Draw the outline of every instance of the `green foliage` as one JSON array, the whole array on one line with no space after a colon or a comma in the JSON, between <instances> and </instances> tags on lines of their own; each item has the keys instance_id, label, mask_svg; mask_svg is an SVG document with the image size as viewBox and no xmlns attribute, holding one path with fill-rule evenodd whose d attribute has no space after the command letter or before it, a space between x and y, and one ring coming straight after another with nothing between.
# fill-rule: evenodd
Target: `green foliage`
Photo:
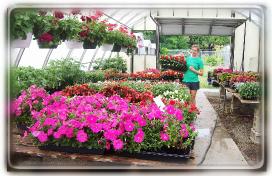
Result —
<instances>
[{"instance_id":1,"label":"green foliage","mask_svg":"<svg viewBox=\"0 0 272 176\"><path fill-rule=\"evenodd\" d=\"M105 60L99 59L97 60L95 64L97 64L94 67L95 70L101 69L102 70L113 69L117 71L124 72L128 71L127 70L127 65L125 60L121 57L116 57L114 58L109 58Z\"/></svg>"},{"instance_id":2,"label":"green foliage","mask_svg":"<svg viewBox=\"0 0 272 176\"><path fill-rule=\"evenodd\" d=\"M46 69L46 75L44 75L48 82L47 81L47 86L46 88L50 90L59 90L63 89L67 86L76 84L80 84L83 82L84 76L84 71L80 70L80 64L72 59L73 58L67 58L69 59L53 60L51 61Z\"/></svg>"},{"instance_id":3,"label":"green foliage","mask_svg":"<svg viewBox=\"0 0 272 176\"><path fill-rule=\"evenodd\" d=\"M101 84L99 84L89 83L89 88L93 89L97 91L101 91L103 89L103 85Z\"/></svg>"},{"instance_id":4,"label":"green foliage","mask_svg":"<svg viewBox=\"0 0 272 176\"><path fill-rule=\"evenodd\" d=\"M190 36L189 46L190 44L190 46L194 44L198 44L201 49L209 49L214 50L216 45L218 46L222 46L226 45L230 43L230 37L226 36Z\"/></svg>"},{"instance_id":5,"label":"green foliage","mask_svg":"<svg viewBox=\"0 0 272 176\"><path fill-rule=\"evenodd\" d=\"M11 11L10 18L10 25L11 39L26 39L27 35L27 33L32 32L33 26L34 26L33 19L36 14L36 11L33 9L15 9Z\"/></svg>"},{"instance_id":6,"label":"green foliage","mask_svg":"<svg viewBox=\"0 0 272 176\"><path fill-rule=\"evenodd\" d=\"M223 63L223 57L222 57L215 55L210 55L210 56L208 55L206 56L204 56L204 60L205 64L209 65L210 66L217 66Z\"/></svg>"},{"instance_id":7,"label":"green foliage","mask_svg":"<svg viewBox=\"0 0 272 176\"><path fill-rule=\"evenodd\" d=\"M72 19L71 17L59 21L59 26L60 28L63 41L66 40L79 40L79 34L81 30L81 23L78 19L74 17Z\"/></svg>"},{"instance_id":8,"label":"green foliage","mask_svg":"<svg viewBox=\"0 0 272 176\"><path fill-rule=\"evenodd\" d=\"M85 72L85 78L84 82L90 82L95 83L99 81L104 81L105 79L104 72L99 70L95 70L97 71Z\"/></svg>"},{"instance_id":9,"label":"green foliage","mask_svg":"<svg viewBox=\"0 0 272 176\"><path fill-rule=\"evenodd\" d=\"M35 84L36 85L39 87L43 87L47 85L47 81L45 77L46 73L45 74L45 70L40 69L36 69L32 67L19 67L17 68L12 68L10 73L10 77L11 83L10 81L11 89L11 97L15 97L19 95L22 90L25 90L29 88L30 86Z\"/></svg>"},{"instance_id":10,"label":"green foliage","mask_svg":"<svg viewBox=\"0 0 272 176\"><path fill-rule=\"evenodd\" d=\"M122 86L126 86L131 88L139 92L143 92L146 91L145 87L145 83L143 82L122 82L121 84Z\"/></svg>"},{"instance_id":11,"label":"green foliage","mask_svg":"<svg viewBox=\"0 0 272 176\"><path fill-rule=\"evenodd\" d=\"M152 92L154 95L155 96L163 95L163 93L167 91L172 91L170 92L174 91L179 88L179 85L171 83L166 83L164 84L157 84L152 87Z\"/></svg>"},{"instance_id":12,"label":"green foliage","mask_svg":"<svg viewBox=\"0 0 272 176\"><path fill-rule=\"evenodd\" d=\"M160 54L164 55L168 55L169 54L169 50L167 48L163 47L162 47L160 51Z\"/></svg>"},{"instance_id":13,"label":"green foliage","mask_svg":"<svg viewBox=\"0 0 272 176\"><path fill-rule=\"evenodd\" d=\"M226 45L230 43L230 37L226 36L161 36L160 39L160 47L162 51L162 48L175 49L188 49L190 48L192 44L197 44L199 45L201 49L209 49L214 50L215 48L215 46L222 46Z\"/></svg>"},{"instance_id":14,"label":"green foliage","mask_svg":"<svg viewBox=\"0 0 272 176\"><path fill-rule=\"evenodd\" d=\"M97 43L99 47L100 46L101 46L105 38L106 30L106 25L103 23L96 21L92 20L91 22L83 22L82 27L87 29L87 36L82 37L81 35L80 40L84 42L85 41L93 43Z\"/></svg>"},{"instance_id":15,"label":"green foliage","mask_svg":"<svg viewBox=\"0 0 272 176\"><path fill-rule=\"evenodd\" d=\"M33 39L38 39L41 35L47 32L53 35L54 37L53 41L54 43L58 43L62 38L61 37L60 31L59 24L56 20L54 16L48 15L36 15L34 19L33 19L34 24L33 33L35 38Z\"/></svg>"},{"instance_id":16,"label":"green foliage","mask_svg":"<svg viewBox=\"0 0 272 176\"><path fill-rule=\"evenodd\" d=\"M243 84L240 86L239 87L239 93L243 99L247 99L251 100L259 98L261 95L261 87L258 82L253 82L251 83L247 83Z\"/></svg>"},{"instance_id":17,"label":"green foliage","mask_svg":"<svg viewBox=\"0 0 272 176\"><path fill-rule=\"evenodd\" d=\"M160 39L160 46L161 48L165 47L163 48L174 49L186 49L190 47L189 42L189 37L187 36L161 36Z\"/></svg>"}]
</instances>

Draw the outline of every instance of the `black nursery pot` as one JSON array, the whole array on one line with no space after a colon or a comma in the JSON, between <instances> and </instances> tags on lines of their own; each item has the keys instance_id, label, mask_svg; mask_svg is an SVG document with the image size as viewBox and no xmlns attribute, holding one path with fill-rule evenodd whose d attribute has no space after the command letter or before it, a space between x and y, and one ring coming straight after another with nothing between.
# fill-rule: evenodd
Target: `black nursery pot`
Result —
<instances>
[{"instance_id":1,"label":"black nursery pot","mask_svg":"<svg viewBox=\"0 0 272 176\"><path fill-rule=\"evenodd\" d=\"M86 49L95 49L97 47L97 43L95 42L84 41L83 44L83 48Z\"/></svg>"},{"instance_id":2,"label":"black nursery pot","mask_svg":"<svg viewBox=\"0 0 272 176\"><path fill-rule=\"evenodd\" d=\"M113 47L112 52L120 52L121 48L121 45L114 44Z\"/></svg>"},{"instance_id":3,"label":"black nursery pot","mask_svg":"<svg viewBox=\"0 0 272 176\"><path fill-rule=\"evenodd\" d=\"M41 150L55 151L62 152L71 153L88 154L97 154L102 155L106 152L105 151L104 149L91 149L83 147L79 147L63 146L59 146L48 144L50 145L41 146L37 147Z\"/></svg>"}]
</instances>

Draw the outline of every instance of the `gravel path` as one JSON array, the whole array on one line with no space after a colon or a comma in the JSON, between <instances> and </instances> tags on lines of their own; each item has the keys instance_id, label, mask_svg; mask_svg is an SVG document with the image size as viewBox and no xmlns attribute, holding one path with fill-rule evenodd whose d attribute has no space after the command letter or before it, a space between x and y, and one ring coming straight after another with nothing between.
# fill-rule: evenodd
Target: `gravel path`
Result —
<instances>
[{"instance_id":1,"label":"gravel path","mask_svg":"<svg viewBox=\"0 0 272 176\"><path fill-rule=\"evenodd\" d=\"M233 139L249 165L254 165L258 164L261 160L261 145L255 144L250 140L250 133L253 122L253 108L247 105L248 106L243 106L239 109L237 110L233 113L227 113L223 114L223 110L222 105L220 108L219 105L219 96L218 92L205 92L205 94L215 110L218 114L219 117L222 124ZM227 99L226 105L226 109L230 109L230 99Z\"/></svg>"}]
</instances>

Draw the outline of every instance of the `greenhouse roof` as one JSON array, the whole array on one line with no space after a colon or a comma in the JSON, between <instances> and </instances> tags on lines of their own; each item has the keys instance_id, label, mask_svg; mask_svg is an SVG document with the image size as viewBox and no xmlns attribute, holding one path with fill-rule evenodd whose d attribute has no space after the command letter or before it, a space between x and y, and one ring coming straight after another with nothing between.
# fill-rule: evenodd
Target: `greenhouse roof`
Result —
<instances>
[{"instance_id":1,"label":"greenhouse roof","mask_svg":"<svg viewBox=\"0 0 272 176\"><path fill-rule=\"evenodd\" d=\"M234 29L242 24L247 20L245 19L241 19L211 18L187 18L167 17L155 17L155 19L159 24L161 27L161 34L164 35L232 35Z\"/></svg>"}]
</instances>

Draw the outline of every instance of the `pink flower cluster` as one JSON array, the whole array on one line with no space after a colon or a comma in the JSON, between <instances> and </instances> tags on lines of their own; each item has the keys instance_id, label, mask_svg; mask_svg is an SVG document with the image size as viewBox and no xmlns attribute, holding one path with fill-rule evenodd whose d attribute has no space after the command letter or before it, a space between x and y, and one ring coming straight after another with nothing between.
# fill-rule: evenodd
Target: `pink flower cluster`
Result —
<instances>
[{"instance_id":1,"label":"pink flower cluster","mask_svg":"<svg viewBox=\"0 0 272 176\"><path fill-rule=\"evenodd\" d=\"M66 97L61 95L61 92L57 92L51 95L47 94L44 89L32 86L26 91L22 92L22 95L13 102L12 112L19 118L22 113L28 113L34 119L35 123L29 128L29 132L42 143L49 142L53 139L58 140L62 138L72 139L73 138L79 143L84 143L91 140L90 135L95 135L98 144L108 149L109 149L112 144L114 150L122 150L128 143L134 142L140 145L145 139L145 133L143 129L146 125L152 123L153 120L159 121L163 126L164 130L160 132L160 139L163 141L168 141L170 137L167 131L169 118L170 120L181 124L180 135L184 138L188 137L189 135L186 124L182 124L183 114L181 110L169 105L165 107L165 112L161 111L155 103L151 103L143 105L130 104L128 100L124 99L117 95L107 97L101 94L96 94L89 96L78 96L71 98ZM35 108L35 104L40 103L40 108ZM24 111L26 106L29 111ZM191 124L191 128L194 129L193 124ZM106 141L104 143L100 141Z\"/></svg>"}]
</instances>

